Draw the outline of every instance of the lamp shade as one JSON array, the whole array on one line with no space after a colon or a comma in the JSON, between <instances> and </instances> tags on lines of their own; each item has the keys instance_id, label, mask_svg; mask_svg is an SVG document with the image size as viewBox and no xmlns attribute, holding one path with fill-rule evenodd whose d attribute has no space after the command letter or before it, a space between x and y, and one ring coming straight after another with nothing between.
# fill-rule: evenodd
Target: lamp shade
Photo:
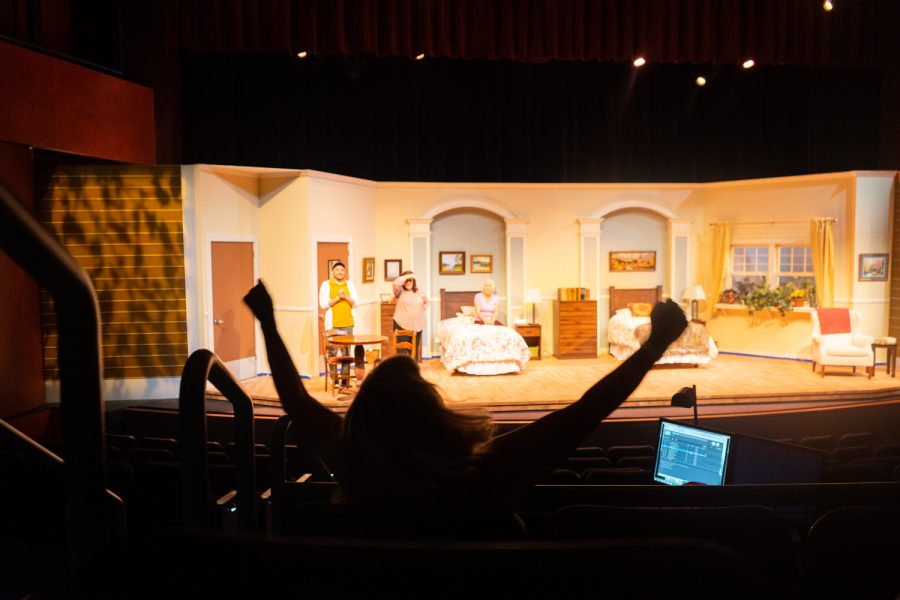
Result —
<instances>
[{"instance_id":1,"label":"lamp shade","mask_svg":"<svg viewBox=\"0 0 900 600\"><path fill-rule=\"evenodd\" d=\"M701 285L697 284L697 285L689 287L685 292L684 299L689 300L706 300L705 293Z\"/></svg>"},{"instance_id":2,"label":"lamp shade","mask_svg":"<svg viewBox=\"0 0 900 600\"><path fill-rule=\"evenodd\" d=\"M525 303L537 304L542 302L542 297L540 288L531 288L526 290L525 295Z\"/></svg>"}]
</instances>

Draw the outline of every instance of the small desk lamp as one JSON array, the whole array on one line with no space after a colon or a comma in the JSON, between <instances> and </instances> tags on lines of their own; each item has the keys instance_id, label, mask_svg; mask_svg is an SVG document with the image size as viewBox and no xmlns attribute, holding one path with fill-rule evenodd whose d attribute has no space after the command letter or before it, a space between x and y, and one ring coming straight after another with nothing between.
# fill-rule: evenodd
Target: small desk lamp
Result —
<instances>
[{"instance_id":1,"label":"small desk lamp","mask_svg":"<svg viewBox=\"0 0 900 600\"><path fill-rule=\"evenodd\" d=\"M684 296L684 300L691 300L691 320L699 320L699 301L707 300L706 299L705 293L701 285L698 284L692 287L689 287Z\"/></svg>"},{"instance_id":2,"label":"small desk lamp","mask_svg":"<svg viewBox=\"0 0 900 600\"><path fill-rule=\"evenodd\" d=\"M525 303L532 303L532 317L531 324L536 324L535 315L536 304L542 302L542 297L540 288L531 288L526 290L525 295Z\"/></svg>"}]
</instances>

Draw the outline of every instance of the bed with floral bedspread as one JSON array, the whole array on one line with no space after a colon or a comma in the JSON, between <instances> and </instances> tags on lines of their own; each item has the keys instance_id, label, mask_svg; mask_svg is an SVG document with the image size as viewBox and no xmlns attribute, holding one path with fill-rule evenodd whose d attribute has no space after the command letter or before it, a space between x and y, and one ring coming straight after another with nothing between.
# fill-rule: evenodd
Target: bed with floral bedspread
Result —
<instances>
[{"instance_id":1,"label":"bed with floral bedspread","mask_svg":"<svg viewBox=\"0 0 900 600\"><path fill-rule=\"evenodd\" d=\"M455 317L440 321L438 331L438 339L441 346L441 362L451 372L457 371L473 375L494 375L521 372L530 358L530 351L523 338L514 329L503 326L475 325L469 317Z\"/></svg>"}]
</instances>

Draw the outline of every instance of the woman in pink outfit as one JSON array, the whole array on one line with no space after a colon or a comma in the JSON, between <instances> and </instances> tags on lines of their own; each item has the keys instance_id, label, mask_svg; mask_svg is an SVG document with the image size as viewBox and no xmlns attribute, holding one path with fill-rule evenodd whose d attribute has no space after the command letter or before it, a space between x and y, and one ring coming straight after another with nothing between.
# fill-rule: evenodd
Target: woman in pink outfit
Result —
<instances>
[{"instance_id":1,"label":"woman in pink outfit","mask_svg":"<svg viewBox=\"0 0 900 600\"><path fill-rule=\"evenodd\" d=\"M499 309L500 301L499 297L495 293L495 285L493 280L489 279L483 283L482 292L477 293L474 297L474 306L476 318L476 323L491 325L501 325L503 324L496 320Z\"/></svg>"},{"instance_id":2,"label":"woman in pink outfit","mask_svg":"<svg viewBox=\"0 0 900 600\"><path fill-rule=\"evenodd\" d=\"M428 304L428 298L418 289L414 273L410 271L405 271L392 283L396 304L393 320L393 328L411 330L417 332L416 356L421 361L422 331L424 327L425 311Z\"/></svg>"}]
</instances>

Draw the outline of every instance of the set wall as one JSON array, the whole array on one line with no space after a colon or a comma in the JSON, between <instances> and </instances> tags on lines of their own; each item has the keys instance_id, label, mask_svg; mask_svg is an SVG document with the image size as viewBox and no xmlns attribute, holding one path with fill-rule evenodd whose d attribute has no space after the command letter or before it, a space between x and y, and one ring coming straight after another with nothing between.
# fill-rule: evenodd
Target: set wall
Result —
<instances>
[{"instance_id":1,"label":"set wall","mask_svg":"<svg viewBox=\"0 0 900 600\"><path fill-rule=\"evenodd\" d=\"M259 242L259 185L257 175L250 173L242 173L207 165L192 165L183 168L184 189L186 286L189 317L188 339L190 352L200 348L214 349L212 315L211 244L216 241L235 242ZM257 272L259 257L255 257Z\"/></svg>"},{"instance_id":2,"label":"set wall","mask_svg":"<svg viewBox=\"0 0 900 600\"><path fill-rule=\"evenodd\" d=\"M361 334L374 334L380 332L380 311L377 282L362 283L362 258L376 256L376 234L374 225L376 220L374 183L368 181L314 172L305 172L308 188L307 221L309 225L307 242L298 259L306 262L308 270L306 281L308 303L317 307L318 290L321 282L316 280L316 244L321 241L347 242L349 250L347 276L356 285L360 298L360 303L356 309L356 323L353 332ZM303 328L305 338L302 343L304 348L317 349L316 337L318 313L316 311ZM319 372L314 351L298 357L304 372ZM402 226L394 228L402 237L405 231Z\"/></svg>"},{"instance_id":3,"label":"set wall","mask_svg":"<svg viewBox=\"0 0 900 600\"><path fill-rule=\"evenodd\" d=\"M485 280L492 279L495 283L496 294L501 297L501 306L498 318L501 322L509 322L505 307L507 291L506 286L506 223L495 215L484 211L464 210L456 210L439 216L432 222L431 266L430 279L431 283L430 298L440 298L440 289L455 291L481 290ZM465 251L465 275L439 275L439 255L440 251ZM493 258L493 272L489 274L470 273L471 261L470 257L472 253L483 254L491 254ZM436 327L441 312L435 309L432 313L432 326Z\"/></svg>"},{"instance_id":4,"label":"set wall","mask_svg":"<svg viewBox=\"0 0 900 600\"><path fill-rule=\"evenodd\" d=\"M888 335L890 304L890 271L886 281L859 281L859 254L890 254L892 246L892 222L893 208L892 203L895 172L888 173L857 173L855 195L854 244L851 253L849 269L853 274L851 278L852 288L853 307L862 313L862 321L865 333L876 336Z\"/></svg>"}]
</instances>

